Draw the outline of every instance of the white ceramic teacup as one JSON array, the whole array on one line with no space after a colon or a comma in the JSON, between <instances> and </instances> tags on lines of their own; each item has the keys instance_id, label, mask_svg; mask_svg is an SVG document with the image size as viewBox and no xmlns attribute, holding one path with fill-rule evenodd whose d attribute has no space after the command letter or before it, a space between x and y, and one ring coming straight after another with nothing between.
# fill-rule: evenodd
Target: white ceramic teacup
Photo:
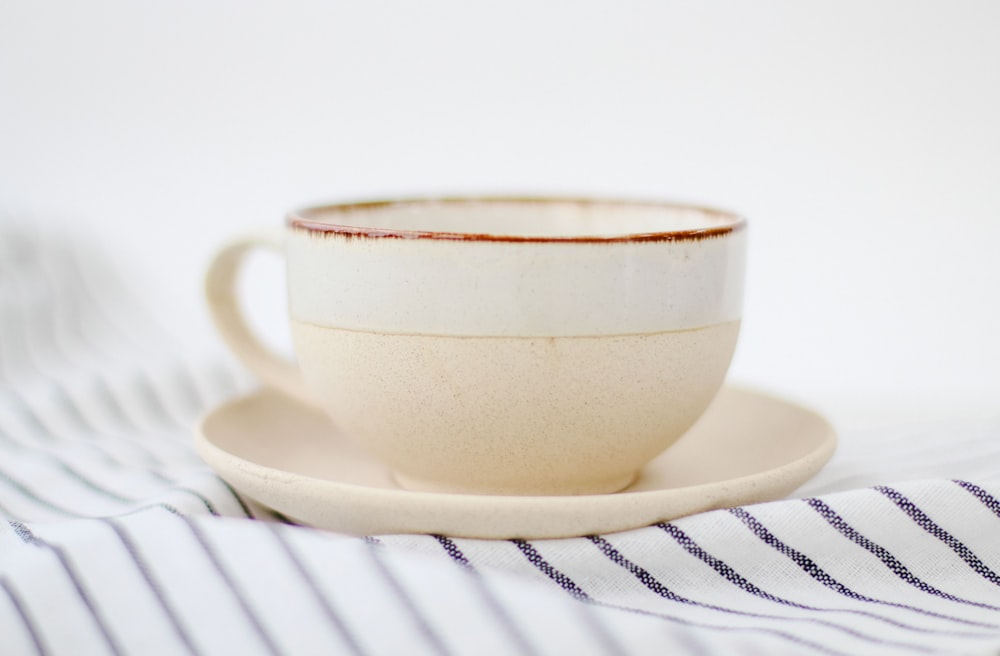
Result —
<instances>
[{"instance_id":1,"label":"white ceramic teacup","mask_svg":"<svg viewBox=\"0 0 1000 656\"><path fill-rule=\"evenodd\" d=\"M676 441L704 411L721 386L737 340L742 305L746 228L743 218L718 210L660 203L576 199L458 198L341 204L290 213L283 240L249 238L232 243L217 255L206 278L209 304L219 330L236 354L264 383L325 411L342 431L391 466L399 484L409 489L469 493L526 495L609 493L625 488L648 461ZM244 255L257 246L276 247L286 255L291 325L298 365L281 360L257 342L239 312L234 283Z\"/></svg>"}]
</instances>

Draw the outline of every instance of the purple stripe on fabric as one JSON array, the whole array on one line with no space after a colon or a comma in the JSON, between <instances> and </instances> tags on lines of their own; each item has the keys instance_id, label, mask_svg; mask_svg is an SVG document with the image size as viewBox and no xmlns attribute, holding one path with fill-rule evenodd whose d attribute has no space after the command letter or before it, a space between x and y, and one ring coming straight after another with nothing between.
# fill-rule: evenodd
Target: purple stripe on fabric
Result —
<instances>
[{"instance_id":1,"label":"purple stripe on fabric","mask_svg":"<svg viewBox=\"0 0 1000 656\"><path fill-rule=\"evenodd\" d=\"M46 656L49 652L41 638L40 632L31 617L28 611L20 597L9 582L4 578L0 578L0 589L4 590L11 602L32 642L38 656Z\"/></svg>"},{"instance_id":2,"label":"purple stripe on fabric","mask_svg":"<svg viewBox=\"0 0 1000 656\"><path fill-rule=\"evenodd\" d=\"M468 569L475 570L467 558L454 541L447 537L442 535L434 535L432 536L450 557L457 563Z\"/></svg>"},{"instance_id":3,"label":"purple stripe on fabric","mask_svg":"<svg viewBox=\"0 0 1000 656\"><path fill-rule=\"evenodd\" d=\"M232 487L229 483L219 478L220 481L228 491L231 496L235 500L246 517L250 519L257 519L249 507L242 498Z\"/></svg>"},{"instance_id":4,"label":"purple stripe on fabric","mask_svg":"<svg viewBox=\"0 0 1000 656\"><path fill-rule=\"evenodd\" d=\"M521 540L512 540L532 564L576 598L598 607L613 609L639 615L661 619L686 627L694 627L727 632L743 632L762 633L812 647L822 653L842 656L846 656L846 652L841 652L817 643L802 640L797 636L778 630L761 627L742 627L720 626L694 621L668 614L599 601L588 596L579 596L572 591L579 590L581 595L586 595L576 584L545 560L531 544ZM686 633L677 637L682 642L689 644L695 642L695 634ZM588 536L593 541L602 539L595 536ZM568 583L570 587L563 583Z\"/></svg>"},{"instance_id":5,"label":"purple stripe on fabric","mask_svg":"<svg viewBox=\"0 0 1000 656\"><path fill-rule=\"evenodd\" d=\"M101 611L87 590L68 555L62 547L47 542L38 538L23 524L19 522L9 522L16 534L26 543L49 551L54 554L59 562L81 601L87 609L104 640L110 652L118 656L124 653L117 640L112 633Z\"/></svg>"},{"instance_id":6,"label":"purple stripe on fabric","mask_svg":"<svg viewBox=\"0 0 1000 656\"><path fill-rule=\"evenodd\" d=\"M13 478L8 474L0 469L0 481L3 481L6 485L15 490L24 497L36 504L58 514L68 517L80 517L78 513L66 509L52 502L37 495L36 493L21 482Z\"/></svg>"},{"instance_id":7,"label":"purple stripe on fabric","mask_svg":"<svg viewBox=\"0 0 1000 656\"><path fill-rule=\"evenodd\" d=\"M365 653L357 639L346 623L334 609L326 595L320 588L316 581L316 577L310 572L287 538L284 534L285 527L268 522L262 522L270 531L275 538L282 551L309 591L327 620L335 629L339 637L347 646L350 652L358 656L363 656Z\"/></svg>"},{"instance_id":8,"label":"purple stripe on fabric","mask_svg":"<svg viewBox=\"0 0 1000 656\"><path fill-rule=\"evenodd\" d=\"M981 502L996 515L1000 518L1000 500L998 500L981 487L970 482L965 481L955 480L953 482L971 494Z\"/></svg>"},{"instance_id":9,"label":"purple stripe on fabric","mask_svg":"<svg viewBox=\"0 0 1000 656\"><path fill-rule=\"evenodd\" d=\"M970 626L993 629L1000 628L1000 625L978 622L944 614L909 605L872 598L858 593L838 581L820 567L812 560L800 552L792 548L777 538L758 520L743 508L733 508L728 511L741 519L748 529L768 545L787 557L818 582L845 596L859 601L903 609L923 615Z\"/></svg>"},{"instance_id":10,"label":"purple stripe on fabric","mask_svg":"<svg viewBox=\"0 0 1000 656\"><path fill-rule=\"evenodd\" d=\"M895 489L885 486L878 486L874 488L887 497L919 526L945 544L953 551L974 571L993 584L1000 586L1000 576L979 559L971 549L949 533L936 523L913 502Z\"/></svg>"},{"instance_id":11,"label":"purple stripe on fabric","mask_svg":"<svg viewBox=\"0 0 1000 656\"><path fill-rule=\"evenodd\" d=\"M263 623L251 607L241 587L224 565L222 558L213 545L209 541L203 530L192 520L184 516L179 516L190 530L201 549L221 580L229 589L233 597L248 623L260 640L263 648L268 652L276 656L281 653L274 640L265 628Z\"/></svg>"},{"instance_id":12,"label":"purple stripe on fabric","mask_svg":"<svg viewBox=\"0 0 1000 656\"><path fill-rule=\"evenodd\" d=\"M698 558L711 567L721 576L746 592L767 600L784 605L805 610L856 615L885 623L905 630L923 633L952 633L950 632L940 632L903 622L868 611L849 608L825 608L806 605L779 597L763 590L749 581L724 562L708 553L683 531L674 525L662 523L655 525L671 535L687 552Z\"/></svg>"},{"instance_id":13,"label":"purple stripe on fabric","mask_svg":"<svg viewBox=\"0 0 1000 656\"><path fill-rule=\"evenodd\" d=\"M446 655L450 653L443 640L416 604L413 599L383 560L383 556L381 552L385 547L377 540L366 538L365 543L376 569L410 616L419 633L423 636L427 644L438 654Z\"/></svg>"},{"instance_id":14,"label":"purple stripe on fabric","mask_svg":"<svg viewBox=\"0 0 1000 656\"><path fill-rule=\"evenodd\" d=\"M811 617L792 617L751 612L700 602L673 592L648 571L632 562L628 559L603 538L596 536L588 537L605 556L628 571L650 590L663 598L687 605L704 608L732 615L762 619L805 622L821 625L834 630L840 631L858 639L877 644L898 646L917 651L927 651L922 646L909 643L903 643L882 639L830 621ZM793 641L812 646L812 643L792 634L788 634Z\"/></svg>"},{"instance_id":15,"label":"purple stripe on fabric","mask_svg":"<svg viewBox=\"0 0 1000 656\"><path fill-rule=\"evenodd\" d=\"M434 535L433 537L453 561L469 573L477 590L508 638L517 646L519 653L527 655L534 655L539 653L516 624L504 606L499 601L479 572L472 564L453 540L443 535Z\"/></svg>"},{"instance_id":16,"label":"purple stripe on fabric","mask_svg":"<svg viewBox=\"0 0 1000 656\"><path fill-rule=\"evenodd\" d=\"M1000 610L1000 607L964 599L943 591L927 583L912 573L902 562L886 549L868 539L851 526L838 514L824 502L816 498L810 498L803 500L843 535L879 558L887 568L907 583L926 593L957 603L993 610Z\"/></svg>"},{"instance_id":17,"label":"purple stripe on fabric","mask_svg":"<svg viewBox=\"0 0 1000 656\"><path fill-rule=\"evenodd\" d=\"M34 451L33 456L41 457L63 473L88 489L121 503L135 503L141 500L126 497L111 491L84 476L58 456L45 452ZM53 502L40 497L24 483L15 479L1 470L0 479L34 502L44 506L55 512L72 517L83 517L88 516L67 509ZM158 478L170 487L164 491L174 490L196 497L211 515L220 516L218 512L210 500L200 493L187 487L174 484L168 479L158 475ZM31 448L13 439L0 429L0 437L19 450L31 450ZM107 454L91 443L104 458L105 462L116 468L131 469L121 463L112 460Z\"/></svg>"},{"instance_id":18,"label":"purple stripe on fabric","mask_svg":"<svg viewBox=\"0 0 1000 656\"><path fill-rule=\"evenodd\" d=\"M190 654L199 654L198 650L176 611L168 600L163 588L153 574L151 566L141 554L137 545L132 539L124 525L112 518L106 518L105 522L113 531L132 560L141 576L156 599L162 611L169 621L180 641Z\"/></svg>"},{"instance_id":19,"label":"purple stripe on fabric","mask_svg":"<svg viewBox=\"0 0 1000 656\"><path fill-rule=\"evenodd\" d=\"M581 600L588 600L591 598L581 588L564 574L556 569L542 557L532 544L520 539L511 540L528 560L533 565L575 598Z\"/></svg>"}]
</instances>

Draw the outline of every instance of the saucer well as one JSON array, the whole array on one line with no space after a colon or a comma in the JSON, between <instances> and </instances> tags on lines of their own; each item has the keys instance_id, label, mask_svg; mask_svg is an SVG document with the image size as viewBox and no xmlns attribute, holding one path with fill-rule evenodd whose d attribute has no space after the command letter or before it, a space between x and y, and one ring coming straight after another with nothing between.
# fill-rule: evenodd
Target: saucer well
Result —
<instances>
[{"instance_id":1,"label":"saucer well","mask_svg":"<svg viewBox=\"0 0 1000 656\"><path fill-rule=\"evenodd\" d=\"M750 390L724 387L706 413L682 439L650 463L632 486L616 494L576 496L492 496L417 492L399 489L385 466L343 436L324 415L273 392L264 391L223 404L203 417L196 435L196 448L205 462L240 493L303 524L356 535L424 533L477 538L557 538L623 531L707 510L781 499L816 473L832 455L836 445L835 431L821 416L785 401Z\"/></svg>"}]
</instances>

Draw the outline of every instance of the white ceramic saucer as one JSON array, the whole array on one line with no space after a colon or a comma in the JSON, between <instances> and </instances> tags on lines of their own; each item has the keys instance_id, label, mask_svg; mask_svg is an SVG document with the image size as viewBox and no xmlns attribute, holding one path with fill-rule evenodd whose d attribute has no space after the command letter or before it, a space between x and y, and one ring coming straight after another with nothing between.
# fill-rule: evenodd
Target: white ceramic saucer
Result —
<instances>
[{"instance_id":1,"label":"white ceramic saucer","mask_svg":"<svg viewBox=\"0 0 1000 656\"><path fill-rule=\"evenodd\" d=\"M356 534L430 533L473 538L554 538L613 532L643 526L702 511L778 499L785 496L817 472L831 456L837 443L833 428L819 415L784 401L744 389L725 388L704 416L682 439L647 466L636 483L623 492L605 495L542 497L486 496L413 492L397 488L386 467L337 433L325 416L269 391L228 402L209 413L201 422L195 446L204 460L238 491L298 522L330 530Z\"/></svg>"}]
</instances>

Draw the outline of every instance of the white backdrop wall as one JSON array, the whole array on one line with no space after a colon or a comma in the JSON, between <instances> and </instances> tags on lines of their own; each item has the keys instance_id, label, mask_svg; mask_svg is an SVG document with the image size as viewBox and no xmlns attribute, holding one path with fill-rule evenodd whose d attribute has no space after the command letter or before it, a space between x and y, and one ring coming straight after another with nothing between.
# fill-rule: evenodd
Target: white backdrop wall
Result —
<instances>
[{"instance_id":1,"label":"white backdrop wall","mask_svg":"<svg viewBox=\"0 0 1000 656\"><path fill-rule=\"evenodd\" d=\"M144 299L193 344L217 350L200 299L200 276L212 251L234 232L279 225L285 209L318 201L443 193L503 192L592 194L689 200L738 210L752 222L746 322L731 377L808 402L848 426L1000 411L1000 2L981 1L609 1L403 2L116 0L25 2L0 0L0 206L5 224L55 232L98 244ZM266 260L253 269L248 288L256 319L271 339L282 340L280 269Z\"/></svg>"}]
</instances>

